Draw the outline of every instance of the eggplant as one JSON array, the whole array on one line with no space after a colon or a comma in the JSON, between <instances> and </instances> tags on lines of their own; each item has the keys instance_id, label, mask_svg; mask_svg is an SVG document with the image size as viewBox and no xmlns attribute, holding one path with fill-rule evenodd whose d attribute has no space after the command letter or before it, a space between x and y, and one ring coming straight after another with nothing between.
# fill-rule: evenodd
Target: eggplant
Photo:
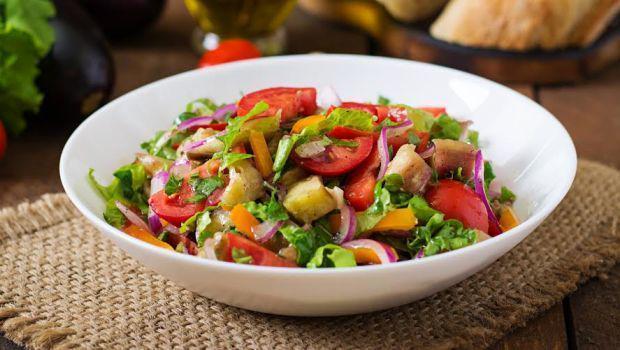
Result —
<instances>
[{"instance_id":1,"label":"eggplant","mask_svg":"<svg viewBox=\"0 0 620 350\"><path fill-rule=\"evenodd\" d=\"M53 0L58 15L50 21L55 33L56 39L51 51L40 63L41 75L37 81L40 91L45 95L39 112L52 122L62 121L66 123L75 123L90 114L108 101L114 85L114 69L113 60L104 36L96 24L92 21L87 13L74 0Z\"/></svg>"},{"instance_id":2,"label":"eggplant","mask_svg":"<svg viewBox=\"0 0 620 350\"><path fill-rule=\"evenodd\" d=\"M102 29L107 37L116 39L133 35L142 31L154 22L161 14L167 0L80 0L80 2Z\"/></svg>"}]
</instances>

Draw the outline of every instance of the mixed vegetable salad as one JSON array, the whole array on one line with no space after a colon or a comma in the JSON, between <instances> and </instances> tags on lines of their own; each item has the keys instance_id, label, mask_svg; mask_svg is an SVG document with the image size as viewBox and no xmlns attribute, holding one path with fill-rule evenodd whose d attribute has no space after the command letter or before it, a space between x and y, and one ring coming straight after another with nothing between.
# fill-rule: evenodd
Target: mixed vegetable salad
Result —
<instances>
[{"instance_id":1,"label":"mixed vegetable salad","mask_svg":"<svg viewBox=\"0 0 620 350\"><path fill-rule=\"evenodd\" d=\"M393 263L401 260L416 259L458 249L500 234L519 223L512 206L516 196L505 186L498 192L490 188L495 176L490 162L484 160L478 144L478 132L469 129L471 121L460 121L448 115L444 108L418 108L392 103L382 96L377 103L342 102L332 89L276 87L249 93L233 104L219 105L205 98L190 102L168 130L161 131L141 145L145 153L138 153L134 162L117 169L109 186L100 185L90 169L89 181L106 201L105 220L129 235L156 246L186 254L236 263L267 266L320 268Z\"/></svg>"}]
</instances>

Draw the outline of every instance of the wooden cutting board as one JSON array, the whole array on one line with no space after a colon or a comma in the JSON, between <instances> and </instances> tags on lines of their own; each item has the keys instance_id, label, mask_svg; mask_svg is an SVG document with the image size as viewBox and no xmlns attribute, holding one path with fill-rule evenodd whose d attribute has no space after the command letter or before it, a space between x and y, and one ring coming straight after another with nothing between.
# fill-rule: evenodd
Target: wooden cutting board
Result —
<instances>
[{"instance_id":1,"label":"wooden cutting board","mask_svg":"<svg viewBox=\"0 0 620 350\"><path fill-rule=\"evenodd\" d=\"M553 51L512 52L489 49L472 48L448 43L432 38L427 30L433 21L413 25L401 23L392 18L380 4L373 0L299 0L300 6L310 13L325 19L342 23L364 30L377 41L382 52L386 55L439 64L470 72L503 82L547 84L573 82L583 80L601 71L612 64L620 60L620 22L617 18L599 39L588 48L575 48Z\"/></svg>"}]
</instances>

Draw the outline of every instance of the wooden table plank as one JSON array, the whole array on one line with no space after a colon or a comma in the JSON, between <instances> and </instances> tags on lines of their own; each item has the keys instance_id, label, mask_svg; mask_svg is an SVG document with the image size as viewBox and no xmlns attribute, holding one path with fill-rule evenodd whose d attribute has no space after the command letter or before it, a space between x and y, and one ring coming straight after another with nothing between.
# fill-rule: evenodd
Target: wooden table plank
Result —
<instances>
[{"instance_id":1,"label":"wooden table plank","mask_svg":"<svg viewBox=\"0 0 620 350\"><path fill-rule=\"evenodd\" d=\"M571 86L539 88L540 103L551 111L564 125L573 138L579 156L600 161L620 168L620 143L617 138L620 131L620 65L617 65L596 78L579 85ZM578 349L620 349L620 264L610 272L608 279L604 281L598 280L591 281L569 297L566 304L571 332L574 337L570 343Z\"/></svg>"}]
</instances>

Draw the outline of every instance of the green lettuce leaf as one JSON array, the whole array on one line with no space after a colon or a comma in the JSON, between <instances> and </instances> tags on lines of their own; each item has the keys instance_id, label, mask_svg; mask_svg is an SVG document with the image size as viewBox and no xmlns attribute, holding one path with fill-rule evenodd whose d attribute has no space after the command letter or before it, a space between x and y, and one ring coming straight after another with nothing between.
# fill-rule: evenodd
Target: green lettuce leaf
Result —
<instances>
[{"instance_id":1,"label":"green lettuce leaf","mask_svg":"<svg viewBox=\"0 0 620 350\"><path fill-rule=\"evenodd\" d=\"M422 248L425 256L429 256L448 251L462 248L475 243L477 239L477 235L475 229L466 229L460 221L456 220L443 220L444 214L434 214L428 221L425 226L418 226L413 231L413 238L409 240L407 245L413 256Z\"/></svg>"},{"instance_id":2,"label":"green lettuce leaf","mask_svg":"<svg viewBox=\"0 0 620 350\"><path fill-rule=\"evenodd\" d=\"M144 191L144 185L147 180L145 169L141 164L131 164L120 167L114 174L115 177L108 186L101 185L94 177L94 170L90 169L88 175L88 180L91 185L101 196L105 200L108 205L111 200L112 204L116 200L120 201L124 204L137 208L145 215L148 211L147 197Z\"/></svg>"},{"instance_id":3,"label":"green lettuce leaf","mask_svg":"<svg viewBox=\"0 0 620 350\"><path fill-rule=\"evenodd\" d=\"M352 267L356 266L355 256L351 251L334 244L327 244L317 249L311 260L307 263L306 267L311 268L341 267Z\"/></svg>"},{"instance_id":4,"label":"green lettuce leaf","mask_svg":"<svg viewBox=\"0 0 620 350\"><path fill-rule=\"evenodd\" d=\"M458 121L452 118L445 114L443 114L438 118L437 118L431 130L431 139L446 139L459 140L462 129Z\"/></svg>"},{"instance_id":5,"label":"green lettuce leaf","mask_svg":"<svg viewBox=\"0 0 620 350\"><path fill-rule=\"evenodd\" d=\"M255 217L263 221L270 221L274 222L279 221L284 221L289 219L288 213L282 204L272 195L269 201L265 203L257 203L253 201L247 202L243 204L246 209Z\"/></svg>"},{"instance_id":6,"label":"green lettuce leaf","mask_svg":"<svg viewBox=\"0 0 620 350\"><path fill-rule=\"evenodd\" d=\"M54 31L47 21L56 13L53 4L48 0L0 0L0 112L0 119L11 133L16 134L20 133L26 126L24 114L37 112L43 97L36 85L35 80L39 74L38 63L48 52L54 41Z\"/></svg>"},{"instance_id":7,"label":"green lettuce leaf","mask_svg":"<svg viewBox=\"0 0 620 350\"><path fill-rule=\"evenodd\" d=\"M317 249L321 246L332 243L331 234L320 224L316 224L311 230L305 230L293 224L282 226L279 231L283 236L297 251L297 264L300 266L305 266L312 257Z\"/></svg>"},{"instance_id":8,"label":"green lettuce leaf","mask_svg":"<svg viewBox=\"0 0 620 350\"><path fill-rule=\"evenodd\" d=\"M421 223L425 223L429 221L431 217L432 217L436 214L440 214L440 212L430 207L426 201L422 196L416 195L410 199L409 203L409 207L414 213L416 217Z\"/></svg>"},{"instance_id":9,"label":"green lettuce leaf","mask_svg":"<svg viewBox=\"0 0 620 350\"><path fill-rule=\"evenodd\" d=\"M231 252L232 258L235 263L242 264L253 264L253 260L252 256L248 255L244 249L240 248L233 247Z\"/></svg>"},{"instance_id":10,"label":"green lettuce leaf","mask_svg":"<svg viewBox=\"0 0 620 350\"><path fill-rule=\"evenodd\" d=\"M498 199L501 203L508 203L513 202L516 200L516 196L511 190L504 186L501 187L500 195Z\"/></svg>"}]
</instances>

